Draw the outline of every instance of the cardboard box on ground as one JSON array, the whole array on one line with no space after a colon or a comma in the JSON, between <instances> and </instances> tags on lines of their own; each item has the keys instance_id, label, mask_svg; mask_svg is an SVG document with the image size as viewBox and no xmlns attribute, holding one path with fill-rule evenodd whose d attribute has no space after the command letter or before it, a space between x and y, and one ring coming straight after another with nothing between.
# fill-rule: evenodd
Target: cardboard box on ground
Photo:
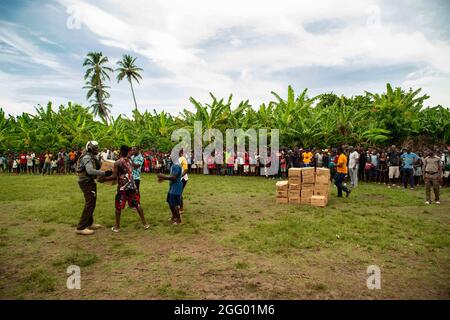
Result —
<instances>
[{"instance_id":1,"label":"cardboard box on ground","mask_svg":"<svg viewBox=\"0 0 450 320\"><path fill-rule=\"evenodd\" d=\"M325 207L328 202L330 183L330 170L325 168L316 168L311 167L307 168L290 168L288 172L288 181L281 181L277 183L277 203L283 203L306 204L319 207Z\"/></svg>"},{"instance_id":2,"label":"cardboard box on ground","mask_svg":"<svg viewBox=\"0 0 450 320\"><path fill-rule=\"evenodd\" d=\"M288 203L288 196L289 186L288 181L278 181L276 185L277 199L277 203Z\"/></svg>"},{"instance_id":3,"label":"cardboard box on ground","mask_svg":"<svg viewBox=\"0 0 450 320\"><path fill-rule=\"evenodd\" d=\"M105 160L101 162L103 163L102 164L100 170L103 171L113 170L115 161L111 160ZM115 179L113 180L111 180L103 182L104 184L109 185L113 185L117 184L117 180Z\"/></svg>"},{"instance_id":4,"label":"cardboard box on ground","mask_svg":"<svg viewBox=\"0 0 450 320\"><path fill-rule=\"evenodd\" d=\"M327 205L328 201L328 197L322 196L318 196L314 195L316 196L312 196L310 201L312 206L325 207Z\"/></svg>"}]
</instances>

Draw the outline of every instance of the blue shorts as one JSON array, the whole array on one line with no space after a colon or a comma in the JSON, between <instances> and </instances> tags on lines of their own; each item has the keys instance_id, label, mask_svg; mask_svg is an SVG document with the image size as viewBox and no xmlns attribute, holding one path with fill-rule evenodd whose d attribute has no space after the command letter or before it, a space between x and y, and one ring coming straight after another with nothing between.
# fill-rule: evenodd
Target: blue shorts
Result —
<instances>
[{"instance_id":1,"label":"blue shorts","mask_svg":"<svg viewBox=\"0 0 450 320\"><path fill-rule=\"evenodd\" d=\"M167 199L166 200L170 207L181 206L181 195L177 195L168 193L167 195Z\"/></svg>"}]
</instances>

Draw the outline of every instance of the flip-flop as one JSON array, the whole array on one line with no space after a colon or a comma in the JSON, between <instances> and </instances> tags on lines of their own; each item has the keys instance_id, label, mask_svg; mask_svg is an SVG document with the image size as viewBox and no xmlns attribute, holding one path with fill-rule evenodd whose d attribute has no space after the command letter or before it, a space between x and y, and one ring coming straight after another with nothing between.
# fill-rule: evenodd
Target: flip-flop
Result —
<instances>
[{"instance_id":1,"label":"flip-flop","mask_svg":"<svg viewBox=\"0 0 450 320\"><path fill-rule=\"evenodd\" d=\"M117 227L112 227L111 230L116 233L119 233L120 231L120 229L115 228Z\"/></svg>"}]
</instances>

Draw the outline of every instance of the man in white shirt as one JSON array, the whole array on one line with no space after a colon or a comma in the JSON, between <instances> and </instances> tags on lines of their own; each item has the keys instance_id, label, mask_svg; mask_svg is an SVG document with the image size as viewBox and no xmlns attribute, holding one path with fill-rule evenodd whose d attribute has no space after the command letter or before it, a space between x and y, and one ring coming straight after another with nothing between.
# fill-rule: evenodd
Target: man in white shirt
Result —
<instances>
[{"instance_id":1,"label":"man in white shirt","mask_svg":"<svg viewBox=\"0 0 450 320\"><path fill-rule=\"evenodd\" d=\"M103 150L104 151L100 153L100 160L103 161L108 159L108 150L106 148Z\"/></svg>"},{"instance_id":2,"label":"man in white shirt","mask_svg":"<svg viewBox=\"0 0 450 320\"><path fill-rule=\"evenodd\" d=\"M359 158L359 154L351 145L349 148L350 155L349 153L349 173L351 181L351 186L352 188L357 187L358 183L358 178Z\"/></svg>"}]
</instances>

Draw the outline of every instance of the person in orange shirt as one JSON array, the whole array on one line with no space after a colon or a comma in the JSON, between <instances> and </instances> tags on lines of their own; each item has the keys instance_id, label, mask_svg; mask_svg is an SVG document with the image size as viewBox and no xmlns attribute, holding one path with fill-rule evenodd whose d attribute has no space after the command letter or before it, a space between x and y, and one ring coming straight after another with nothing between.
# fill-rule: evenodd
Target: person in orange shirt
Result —
<instances>
[{"instance_id":1,"label":"person in orange shirt","mask_svg":"<svg viewBox=\"0 0 450 320\"><path fill-rule=\"evenodd\" d=\"M311 167L312 165L313 154L311 152L308 148L303 152L302 157L304 167Z\"/></svg>"},{"instance_id":2,"label":"person in orange shirt","mask_svg":"<svg viewBox=\"0 0 450 320\"><path fill-rule=\"evenodd\" d=\"M350 195L351 191L347 187L343 185L343 181L345 177L348 173L347 161L347 157L344 152L343 148L342 147L338 149L338 154L339 154L336 167L337 167L337 172L335 178L335 184L338 190L338 197L342 197L342 192L343 190L346 194L346 198Z\"/></svg>"},{"instance_id":3,"label":"person in orange shirt","mask_svg":"<svg viewBox=\"0 0 450 320\"><path fill-rule=\"evenodd\" d=\"M76 154L73 149L72 151L70 151L68 155L69 157L69 168L68 172L71 173L73 170L74 172L74 166L76 162Z\"/></svg>"}]
</instances>

